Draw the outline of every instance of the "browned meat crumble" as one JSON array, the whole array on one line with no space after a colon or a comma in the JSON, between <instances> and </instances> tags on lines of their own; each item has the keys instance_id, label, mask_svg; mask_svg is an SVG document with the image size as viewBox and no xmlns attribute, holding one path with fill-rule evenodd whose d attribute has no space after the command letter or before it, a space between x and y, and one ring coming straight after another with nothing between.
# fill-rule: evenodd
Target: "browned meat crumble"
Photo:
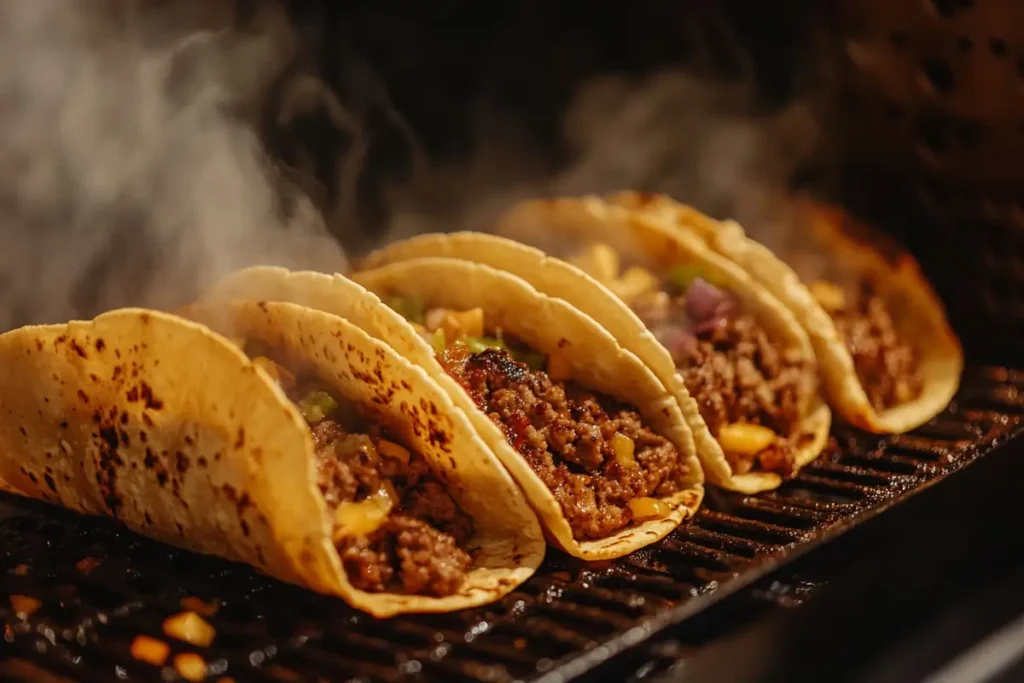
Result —
<instances>
[{"instance_id":1,"label":"browned meat crumble","mask_svg":"<svg viewBox=\"0 0 1024 683\"><path fill-rule=\"evenodd\" d=\"M508 441L523 455L560 504L575 537L582 539L603 538L629 525L637 517L630 501L670 495L684 489L688 471L673 443L646 427L636 409L585 389L572 382L553 382L547 373L514 359L507 349L491 348L472 354L464 345L454 344L440 356L448 372L464 386L477 403L503 430ZM626 436L632 443L628 458L616 446L615 440Z\"/></svg>"}]
</instances>

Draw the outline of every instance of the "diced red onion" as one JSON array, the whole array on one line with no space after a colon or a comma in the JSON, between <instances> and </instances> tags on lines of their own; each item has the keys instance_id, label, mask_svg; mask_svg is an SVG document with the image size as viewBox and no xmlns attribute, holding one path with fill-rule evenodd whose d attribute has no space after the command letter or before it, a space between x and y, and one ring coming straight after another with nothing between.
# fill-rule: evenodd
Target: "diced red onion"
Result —
<instances>
[{"instance_id":1,"label":"diced red onion","mask_svg":"<svg viewBox=\"0 0 1024 683\"><path fill-rule=\"evenodd\" d=\"M697 340L693 333L681 327L673 325L663 325L653 329L654 335L658 340L669 352L674 358L691 350L696 346Z\"/></svg>"},{"instance_id":2,"label":"diced red onion","mask_svg":"<svg viewBox=\"0 0 1024 683\"><path fill-rule=\"evenodd\" d=\"M685 293L687 314L693 322L700 323L714 316L716 309L726 296L722 291L702 278L697 277Z\"/></svg>"}]
</instances>

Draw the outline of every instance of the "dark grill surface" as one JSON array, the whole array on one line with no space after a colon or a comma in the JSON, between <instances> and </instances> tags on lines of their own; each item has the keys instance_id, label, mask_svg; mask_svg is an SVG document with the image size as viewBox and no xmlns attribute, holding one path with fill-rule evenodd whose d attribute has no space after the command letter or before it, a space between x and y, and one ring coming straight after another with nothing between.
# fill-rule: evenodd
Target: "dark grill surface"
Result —
<instances>
[{"instance_id":1,"label":"dark grill surface","mask_svg":"<svg viewBox=\"0 0 1024 683\"><path fill-rule=\"evenodd\" d=\"M584 673L616 653L635 646L667 626L681 623L727 595L748 587L758 601L786 607L812 597L817 584L794 577L787 582L757 581L791 560L966 465L1017 433L1024 407L1024 372L977 366L966 371L961 392L949 411L913 434L883 438L838 429L835 447L776 492L750 497L711 491L699 516L664 541L620 561L586 565L552 552L536 577L494 606L448 615L406 617L382 622L354 612L339 602L260 577L248 569L161 546L108 523L6 498L1 502L12 510L0 523L0 615L5 623L0 674L23 680L45 680L43 670L57 677L84 681L182 679L174 658L180 653L198 653L206 664L207 680L287 681L292 680L560 680ZM178 641L163 633L163 620L180 611L185 598L198 598L217 609L207 620L217 629L214 641L206 649ZM163 668L133 659L129 646L139 633L167 642L171 651ZM685 653L670 642L651 648L651 674ZM36 598L42 606L27 616L23 597Z\"/></svg>"}]
</instances>

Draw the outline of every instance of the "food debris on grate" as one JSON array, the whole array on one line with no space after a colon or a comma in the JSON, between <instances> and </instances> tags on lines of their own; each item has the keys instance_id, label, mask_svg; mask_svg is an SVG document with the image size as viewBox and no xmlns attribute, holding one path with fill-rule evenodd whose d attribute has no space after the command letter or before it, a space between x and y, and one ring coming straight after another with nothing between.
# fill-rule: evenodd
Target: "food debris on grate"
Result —
<instances>
[{"instance_id":1,"label":"food debris on grate","mask_svg":"<svg viewBox=\"0 0 1024 683\"><path fill-rule=\"evenodd\" d=\"M911 434L883 437L837 428L829 451L779 489L752 497L712 490L698 516L661 542L614 562L584 563L552 551L535 577L496 604L451 614L407 616L381 621L353 611L341 602L261 577L248 568L181 551L141 538L104 520L79 517L54 508L5 498L14 515L0 521L0 574L7 597L0 605L5 627L0 674L34 680L69 678L84 681L153 680L225 681L378 680L510 681L534 679L605 644L606 652L635 643L658 628L679 621L768 570L887 507L929 481L954 472L1014 434L1024 412L1024 373L1000 368L967 368L960 393L949 410ZM786 590L766 598L782 603L796 599ZM23 677L26 665L38 673Z\"/></svg>"}]
</instances>

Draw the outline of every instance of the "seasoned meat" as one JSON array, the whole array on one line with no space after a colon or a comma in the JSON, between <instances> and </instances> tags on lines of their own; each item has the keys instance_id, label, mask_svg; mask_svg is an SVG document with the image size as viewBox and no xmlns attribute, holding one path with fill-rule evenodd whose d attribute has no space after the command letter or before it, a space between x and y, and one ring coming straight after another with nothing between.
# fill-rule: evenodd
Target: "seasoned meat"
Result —
<instances>
[{"instance_id":1,"label":"seasoned meat","mask_svg":"<svg viewBox=\"0 0 1024 683\"><path fill-rule=\"evenodd\" d=\"M849 306L830 311L837 328L853 359L857 376L875 410L884 410L919 397L923 389L923 383L919 373L919 357L916 349L900 336L895 327L892 316L881 297L873 295L867 287Z\"/></svg>"},{"instance_id":2,"label":"seasoned meat","mask_svg":"<svg viewBox=\"0 0 1024 683\"><path fill-rule=\"evenodd\" d=\"M343 502L358 502L377 491L384 480L389 480L400 498L383 524L366 537L343 537L338 543L338 550L353 586L367 591L440 596L450 595L462 585L471 562L469 554L460 547L472 534L472 522L438 482L421 456L411 452L407 461L380 454L371 436L347 432L336 420L325 418L312 427L317 456L318 484L331 513Z\"/></svg>"},{"instance_id":3,"label":"seasoned meat","mask_svg":"<svg viewBox=\"0 0 1024 683\"><path fill-rule=\"evenodd\" d=\"M489 349L471 354L450 349L441 358L446 368L469 392L476 402L503 430L507 439L522 455L557 499L577 539L601 538L622 529L633 520L628 501L640 497L669 495L682 489L688 472L674 445L645 426L638 412L633 408L587 390L571 382L553 382L547 374L515 360L506 349ZM617 459L611 438L618 433L634 442L633 463Z\"/></svg>"},{"instance_id":4,"label":"seasoned meat","mask_svg":"<svg viewBox=\"0 0 1024 683\"><path fill-rule=\"evenodd\" d=\"M788 475L793 470L795 449L791 439L810 402L814 389L813 369L796 350L784 349L770 339L753 315L733 312L693 326L687 317L685 297L661 293L641 301L633 308L669 351L712 434L717 437L723 425L741 422L762 425L777 433L780 437L756 457L760 469ZM731 462L736 473L750 471L753 461Z\"/></svg>"},{"instance_id":5,"label":"seasoned meat","mask_svg":"<svg viewBox=\"0 0 1024 683\"><path fill-rule=\"evenodd\" d=\"M440 531L420 519L402 514L393 514L370 536L347 539L339 550L347 576L355 587L368 592L380 592L384 591L444 597L456 592L464 581L472 560L453 536Z\"/></svg>"}]
</instances>

